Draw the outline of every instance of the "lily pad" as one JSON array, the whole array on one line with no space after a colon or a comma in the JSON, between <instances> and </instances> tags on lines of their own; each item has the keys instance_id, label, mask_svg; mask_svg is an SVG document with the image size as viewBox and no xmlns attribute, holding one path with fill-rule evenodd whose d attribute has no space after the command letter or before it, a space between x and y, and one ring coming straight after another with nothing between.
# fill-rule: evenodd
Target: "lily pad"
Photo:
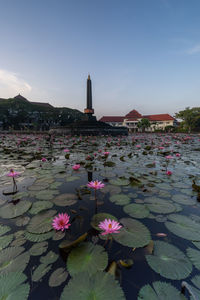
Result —
<instances>
[{"instance_id":1,"label":"lily pad","mask_svg":"<svg viewBox=\"0 0 200 300\"><path fill-rule=\"evenodd\" d=\"M125 194L119 194L115 195L112 195L109 199L110 201L118 205L125 205L130 203L130 197L129 197Z\"/></svg>"},{"instance_id":2,"label":"lily pad","mask_svg":"<svg viewBox=\"0 0 200 300\"><path fill-rule=\"evenodd\" d=\"M6 225L1 225L0 223L0 236L1 236L6 233L10 231L12 229L10 227Z\"/></svg>"},{"instance_id":3,"label":"lily pad","mask_svg":"<svg viewBox=\"0 0 200 300\"><path fill-rule=\"evenodd\" d=\"M49 251L46 256L42 256L40 259L40 262L47 265L50 264L54 263L58 258L59 256L55 253L53 251Z\"/></svg>"},{"instance_id":4,"label":"lily pad","mask_svg":"<svg viewBox=\"0 0 200 300\"><path fill-rule=\"evenodd\" d=\"M48 209L52 208L53 204L52 202L44 200L45 201L40 201L34 202L30 210L29 209L29 213L33 214L37 214L42 211Z\"/></svg>"},{"instance_id":5,"label":"lily pad","mask_svg":"<svg viewBox=\"0 0 200 300\"><path fill-rule=\"evenodd\" d=\"M163 241L154 241L154 248L153 255L146 255L146 259L149 265L154 271L167 278L176 280L183 279L187 277L188 277L192 270L192 265L188 259L182 251L181 251L176 247L175 246Z\"/></svg>"},{"instance_id":6,"label":"lily pad","mask_svg":"<svg viewBox=\"0 0 200 300\"><path fill-rule=\"evenodd\" d=\"M122 245L136 248L145 246L150 243L151 237L150 233L148 229L148 228L139 221L131 218L123 218L119 221L123 226L120 230L120 232L116 234L112 234L113 238Z\"/></svg>"},{"instance_id":7,"label":"lily pad","mask_svg":"<svg viewBox=\"0 0 200 300\"><path fill-rule=\"evenodd\" d=\"M61 285L67 278L69 274L68 273L64 268L59 268L55 270L51 275L49 279L49 286L52 287L56 287Z\"/></svg>"},{"instance_id":8,"label":"lily pad","mask_svg":"<svg viewBox=\"0 0 200 300\"><path fill-rule=\"evenodd\" d=\"M116 179L111 180L108 182L112 185L121 186L126 186L130 184L130 181L127 179L118 178Z\"/></svg>"},{"instance_id":9,"label":"lily pad","mask_svg":"<svg viewBox=\"0 0 200 300\"><path fill-rule=\"evenodd\" d=\"M80 177L78 176L67 176L66 181L68 182L72 182L80 179Z\"/></svg>"},{"instance_id":10,"label":"lily pad","mask_svg":"<svg viewBox=\"0 0 200 300\"><path fill-rule=\"evenodd\" d=\"M13 234L8 234L10 235L7 235L0 237L0 251L5 248L10 244L13 239L14 235L13 237Z\"/></svg>"},{"instance_id":11,"label":"lily pad","mask_svg":"<svg viewBox=\"0 0 200 300\"><path fill-rule=\"evenodd\" d=\"M0 274L0 299L19 300L26 300L28 299L29 291L30 288L28 283L23 284L26 280L27 279L26 275L20 272L12 272L8 274Z\"/></svg>"},{"instance_id":12,"label":"lily pad","mask_svg":"<svg viewBox=\"0 0 200 300\"><path fill-rule=\"evenodd\" d=\"M29 250L30 255L35 256L37 256L43 254L45 251L46 253L46 251L48 247L48 242L44 241L44 242L37 243L32 246Z\"/></svg>"},{"instance_id":13,"label":"lily pad","mask_svg":"<svg viewBox=\"0 0 200 300\"><path fill-rule=\"evenodd\" d=\"M33 203L27 200L21 200L21 201L14 205L15 204L11 203L5 205L1 207L0 208L0 217L5 218L3 219L8 219L15 218L19 216L24 214L25 212L29 210L32 204Z\"/></svg>"},{"instance_id":14,"label":"lily pad","mask_svg":"<svg viewBox=\"0 0 200 300\"><path fill-rule=\"evenodd\" d=\"M60 248L65 251L67 252L72 249L72 248L77 246L79 244L85 240L88 234L87 232L83 234L76 239L72 241L64 240L59 244L59 248Z\"/></svg>"},{"instance_id":15,"label":"lily pad","mask_svg":"<svg viewBox=\"0 0 200 300\"><path fill-rule=\"evenodd\" d=\"M134 204L131 204L124 206L123 210L125 210L123 211L132 217L135 218L144 218L148 217L149 213L149 211L147 207L145 207L147 206L142 204L138 204L132 203Z\"/></svg>"},{"instance_id":16,"label":"lily pad","mask_svg":"<svg viewBox=\"0 0 200 300\"><path fill-rule=\"evenodd\" d=\"M173 286L169 283L165 282L157 281L152 283L152 287L150 284L148 284L144 286L140 289L139 294L137 299L140 300L162 300L160 299L166 300L170 300L174 299L179 300L186 300L186 298Z\"/></svg>"},{"instance_id":17,"label":"lily pad","mask_svg":"<svg viewBox=\"0 0 200 300\"><path fill-rule=\"evenodd\" d=\"M37 193L36 193L35 197L39 200L51 200L56 196L54 195L59 194L59 191L57 190L45 190L41 191Z\"/></svg>"},{"instance_id":18,"label":"lily pad","mask_svg":"<svg viewBox=\"0 0 200 300\"><path fill-rule=\"evenodd\" d=\"M125 300L124 294L120 286L113 276L107 273L102 272L98 271L98 272L90 277L89 278L88 273L80 273L75 275L69 282L65 287L61 295L60 300L64 300L68 299L73 300L77 300L94 299L103 300L107 299L112 300Z\"/></svg>"},{"instance_id":19,"label":"lily pad","mask_svg":"<svg viewBox=\"0 0 200 300\"><path fill-rule=\"evenodd\" d=\"M77 196L74 194L70 194L67 193L59 195L53 199L54 204L58 206L70 206L76 203L77 201Z\"/></svg>"},{"instance_id":20,"label":"lily pad","mask_svg":"<svg viewBox=\"0 0 200 300\"><path fill-rule=\"evenodd\" d=\"M160 198L148 197L150 198L145 198L145 201L146 205L151 212L164 214L168 214L173 212L176 211L176 207L173 204L166 200Z\"/></svg>"},{"instance_id":21,"label":"lily pad","mask_svg":"<svg viewBox=\"0 0 200 300\"><path fill-rule=\"evenodd\" d=\"M20 227L20 226L24 226L27 225L30 220L30 217L26 216L21 216L17 218L15 224Z\"/></svg>"},{"instance_id":22,"label":"lily pad","mask_svg":"<svg viewBox=\"0 0 200 300\"><path fill-rule=\"evenodd\" d=\"M52 223L53 217L56 213L56 211L54 210L47 210L49 211L41 212L32 218L30 222L27 227L27 230L32 233L45 233L51 230L52 230Z\"/></svg>"},{"instance_id":23,"label":"lily pad","mask_svg":"<svg viewBox=\"0 0 200 300\"><path fill-rule=\"evenodd\" d=\"M30 241L35 242L40 242L45 241L51 238L52 238L52 237L54 233L54 231L49 232L41 234L37 234L31 233L27 231L25 233L25 238Z\"/></svg>"},{"instance_id":24,"label":"lily pad","mask_svg":"<svg viewBox=\"0 0 200 300\"><path fill-rule=\"evenodd\" d=\"M177 214L172 214L174 215L169 215L168 218L169 221L165 222L165 225L169 231L182 238L193 241L200 241L200 224L194 220L193 220L186 216Z\"/></svg>"},{"instance_id":25,"label":"lily pad","mask_svg":"<svg viewBox=\"0 0 200 300\"><path fill-rule=\"evenodd\" d=\"M187 205L193 205L197 202L193 199L191 199L191 197L187 195L181 194L177 194L172 196L172 200L180 204Z\"/></svg>"},{"instance_id":26,"label":"lily pad","mask_svg":"<svg viewBox=\"0 0 200 300\"><path fill-rule=\"evenodd\" d=\"M22 271L26 268L27 263L29 262L30 256L28 252L21 253L25 250L24 249L23 247L9 247L7 248L2 250L0 254L0 273L8 274L9 272Z\"/></svg>"},{"instance_id":27,"label":"lily pad","mask_svg":"<svg viewBox=\"0 0 200 300\"><path fill-rule=\"evenodd\" d=\"M94 229L99 230L101 229L98 227L99 223L105 220L105 219L109 219L113 220L118 221L116 217L110 214L106 213L100 213L93 215L91 222L91 225Z\"/></svg>"},{"instance_id":28,"label":"lily pad","mask_svg":"<svg viewBox=\"0 0 200 300\"><path fill-rule=\"evenodd\" d=\"M119 186L107 185L100 191L105 194L106 193L110 193L111 195L116 194L122 193L121 192L121 188Z\"/></svg>"},{"instance_id":29,"label":"lily pad","mask_svg":"<svg viewBox=\"0 0 200 300\"><path fill-rule=\"evenodd\" d=\"M40 264L34 271L32 277L32 281L36 282L38 281L48 273L52 267L52 265Z\"/></svg>"},{"instance_id":30,"label":"lily pad","mask_svg":"<svg viewBox=\"0 0 200 300\"><path fill-rule=\"evenodd\" d=\"M186 253L187 251L187 256L188 256L190 260L197 269L200 270L200 251L192 248L187 248Z\"/></svg>"},{"instance_id":31,"label":"lily pad","mask_svg":"<svg viewBox=\"0 0 200 300\"><path fill-rule=\"evenodd\" d=\"M94 274L99 270L104 270L106 267L108 263L108 256L103 247L99 245L95 245L89 242L87 243L83 243L79 245L71 251L68 257L67 262L67 269L69 272L71 276L73 276L78 273L81 272L88 271L90 275Z\"/></svg>"}]
</instances>

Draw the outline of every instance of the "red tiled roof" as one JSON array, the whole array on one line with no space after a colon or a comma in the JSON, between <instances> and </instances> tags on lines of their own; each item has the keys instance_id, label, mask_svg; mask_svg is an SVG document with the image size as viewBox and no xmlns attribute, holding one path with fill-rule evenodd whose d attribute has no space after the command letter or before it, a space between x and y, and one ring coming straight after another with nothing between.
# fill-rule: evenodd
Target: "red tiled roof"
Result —
<instances>
[{"instance_id":1,"label":"red tiled roof","mask_svg":"<svg viewBox=\"0 0 200 300\"><path fill-rule=\"evenodd\" d=\"M142 116L140 113L135 110L130 111L126 116L125 114L125 118L141 118Z\"/></svg>"},{"instance_id":2,"label":"red tiled roof","mask_svg":"<svg viewBox=\"0 0 200 300\"><path fill-rule=\"evenodd\" d=\"M125 118L126 121L138 121L139 118L126 118L128 119Z\"/></svg>"},{"instance_id":3,"label":"red tiled roof","mask_svg":"<svg viewBox=\"0 0 200 300\"><path fill-rule=\"evenodd\" d=\"M119 116L104 116L98 121L105 122L123 122L124 118L125 117Z\"/></svg>"},{"instance_id":4,"label":"red tiled roof","mask_svg":"<svg viewBox=\"0 0 200 300\"><path fill-rule=\"evenodd\" d=\"M142 118L146 118L150 120L151 121L166 121L175 120L173 117L168 114L158 114L156 115L146 115L142 116Z\"/></svg>"}]
</instances>

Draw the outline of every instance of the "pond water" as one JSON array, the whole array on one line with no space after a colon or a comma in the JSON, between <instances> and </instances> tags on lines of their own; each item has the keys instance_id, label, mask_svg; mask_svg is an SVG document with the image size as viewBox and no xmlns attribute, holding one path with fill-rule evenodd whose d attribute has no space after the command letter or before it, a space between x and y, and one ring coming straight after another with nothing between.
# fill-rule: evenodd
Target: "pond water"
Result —
<instances>
[{"instance_id":1,"label":"pond water","mask_svg":"<svg viewBox=\"0 0 200 300\"><path fill-rule=\"evenodd\" d=\"M138 299L150 300L161 299L200 299L200 135L167 134L143 134L120 138L106 137L79 137L63 136L51 137L47 135L1 135L0 142L0 299L46 299L51 300L62 299L79 300L90 299L103 300ZM119 232L103 236L98 224L106 219L116 220L122 227ZM70 217L70 227L64 231L56 231L52 226L52 220L60 213L67 213ZM95 191L87 186L88 182L99 180L105 185L102 189ZM11 169L21 174L16 177L17 193L13 185L13 178L7 176ZM80 168L76 171L71 167L80 163Z\"/></svg>"}]
</instances>

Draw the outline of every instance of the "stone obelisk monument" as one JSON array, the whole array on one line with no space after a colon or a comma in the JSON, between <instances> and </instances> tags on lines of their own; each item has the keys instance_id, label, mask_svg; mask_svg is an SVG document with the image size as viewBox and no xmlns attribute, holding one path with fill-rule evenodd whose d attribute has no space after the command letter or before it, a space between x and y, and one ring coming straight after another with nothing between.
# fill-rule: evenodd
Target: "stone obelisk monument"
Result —
<instances>
[{"instance_id":1,"label":"stone obelisk monument","mask_svg":"<svg viewBox=\"0 0 200 300\"><path fill-rule=\"evenodd\" d=\"M84 112L86 115L88 120L97 119L91 115L95 114L94 113L94 109L92 107L92 85L90 77L90 75L88 75L87 82L87 90L86 105L86 109L85 107Z\"/></svg>"}]
</instances>

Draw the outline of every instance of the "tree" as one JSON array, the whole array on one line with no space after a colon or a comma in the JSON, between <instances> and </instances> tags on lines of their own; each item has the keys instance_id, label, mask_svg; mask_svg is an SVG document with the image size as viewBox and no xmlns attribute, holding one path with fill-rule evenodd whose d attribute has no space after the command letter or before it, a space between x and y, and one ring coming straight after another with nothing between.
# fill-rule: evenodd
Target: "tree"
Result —
<instances>
[{"instance_id":1,"label":"tree","mask_svg":"<svg viewBox=\"0 0 200 300\"><path fill-rule=\"evenodd\" d=\"M186 129L189 133L193 130L198 127L198 125L200 122L200 107L193 107L195 108L186 107L185 110L179 112L175 114L175 117L183 120L181 126Z\"/></svg>"},{"instance_id":2,"label":"tree","mask_svg":"<svg viewBox=\"0 0 200 300\"><path fill-rule=\"evenodd\" d=\"M142 132L144 132L147 127L148 129L151 125L149 119L143 118L137 123L137 127L142 129Z\"/></svg>"}]
</instances>

